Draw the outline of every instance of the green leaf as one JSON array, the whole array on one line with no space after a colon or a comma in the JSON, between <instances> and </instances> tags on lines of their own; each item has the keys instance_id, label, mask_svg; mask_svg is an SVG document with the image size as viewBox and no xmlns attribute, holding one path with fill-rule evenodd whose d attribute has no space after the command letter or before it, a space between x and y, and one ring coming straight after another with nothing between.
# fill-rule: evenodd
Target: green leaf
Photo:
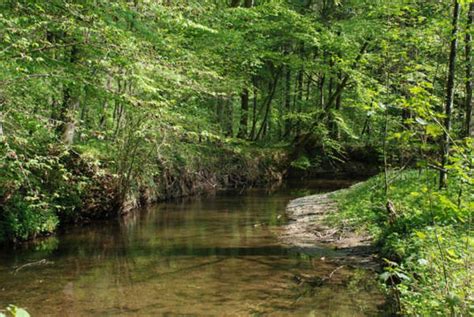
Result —
<instances>
[{"instance_id":1,"label":"green leaf","mask_svg":"<svg viewBox=\"0 0 474 317\"><path fill-rule=\"evenodd\" d=\"M30 317L30 314L25 310L21 308L17 308L16 311L15 317Z\"/></svg>"},{"instance_id":2,"label":"green leaf","mask_svg":"<svg viewBox=\"0 0 474 317\"><path fill-rule=\"evenodd\" d=\"M393 275L389 272L385 272L381 274L380 274L379 278L380 276L380 278L383 282L387 282L390 278Z\"/></svg>"},{"instance_id":3,"label":"green leaf","mask_svg":"<svg viewBox=\"0 0 474 317\"><path fill-rule=\"evenodd\" d=\"M417 237L423 240L426 239L426 234L420 231L416 231L415 233Z\"/></svg>"}]
</instances>

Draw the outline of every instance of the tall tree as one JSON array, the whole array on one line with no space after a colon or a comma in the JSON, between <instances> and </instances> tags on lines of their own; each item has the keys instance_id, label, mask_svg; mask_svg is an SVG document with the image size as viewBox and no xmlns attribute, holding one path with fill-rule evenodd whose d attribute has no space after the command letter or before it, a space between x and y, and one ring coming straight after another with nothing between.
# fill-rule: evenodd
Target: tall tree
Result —
<instances>
[{"instance_id":1,"label":"tall tree","mask_svg":"<svg viewBox=\"0 0 474 317\"><path fill-rule=\"evenodd\" d=\"M79 87L78 83L73 80L70 82L65 84L63 95L63 101L61 107L59 118L60 122L60 126L61 138L63 142L67 145L72 145L74 139L76 127L76 111L78 110L80 102L79 95ZM79 59L79 49L77 45L72 45L69 54L69 67L74 69Z\"/></svg>"},{"instance_id":2,"label":"tall tree","mask_svg":"<svg viewBox=\"0 0 474 317\"><path fill-rule=\"evenodd\" d=\"M238 137L243 139L247 138L248 134L248 121L249 115L248 117L249 109L249 89L245 86L241 94L241 103L240 120L240 124L239 128ZM251 8L254 4L253 0L245 0L244 3L244 7L249 8ZM238 5L240 1L235 1Z\"/></svg>"},{"instance_id":3,"label":"tall tree","mask_svg":"<svg viewBox=\"0 0 474 317\"><path fill-rule=\"evenodd\" d=\"M466 84L465 91L466 89L465 104L465 137L474 136L473 121L473 86L472 45L472 29L474 17L474 2L471 2L469 5L468 15L466 28L465 43L465 52L466 74Z\"/></svg>"},{"instance_id":4,"label":"tall tree","mask_svg":"<svg viewBox=\"0 0 474 317\"><path fill-rule=\"evenodd\" d=\"M291 70L289 66L287 64L285 71L285 79L284 100L284 112L288 115L291 111ZM289 137L291 134L291 119L287 118L283 121L285 121L284 128L284 137Z\"/></svg>"},{"instance_id":5,"label":"tall tree","mask_svg":"<svg viewBox=\"0 0 474 317\"><path fill-rule=\"evenodd\" d=\"M460 2L454 0L451 38L447 84L446 91L445 116L444 123L444 129L441 147L441 162L439 186L442 188L446 186L447 176L445 169L445 167L449 158L450 144L450 138L452 114L454 98L455 78L456 60L457 56L458 40L457 38L458 34L460 11L461 9Z\"/></svg>"},{"instance_id":6,"label":"tall tree","mask_svg":"<svg viewBox=\"0 0 474 317\"><path fill-rule=\"evenodd\" d=\"M249 92L248 88L244 88L242 93L241 96L241 104L240 123L238 137L243 139L247 138L248 132L248 121L249 115L248 117L249 109Z\"/></svg>"}]
</instances>

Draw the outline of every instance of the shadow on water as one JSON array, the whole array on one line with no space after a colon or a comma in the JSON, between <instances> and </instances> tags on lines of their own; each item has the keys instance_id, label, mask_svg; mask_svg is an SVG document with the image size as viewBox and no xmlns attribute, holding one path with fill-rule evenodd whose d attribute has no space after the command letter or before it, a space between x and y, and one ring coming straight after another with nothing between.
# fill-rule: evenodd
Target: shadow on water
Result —
<instances>
[{"instance_id":1,"label":"shadow on water","mask_svg":"<svg viewBox=\"0 0 474 317\"><path fill-rule=\"evenodd\" d=\"M385 298L374 282L373 272L341 266L330 259L346 252L320 247L291 248L281 245L278 238L279 226L285 223L284 210L289 200L298 196L336 189L350 184L343 181L313 181L304 184L290 182L283 188L270 193L259 190L251 190L243 193L227 192L216 195L160 204L131 214L122 220L100 222L84 228L72 227L57 236L14 250L0 250L0 307L12 303L25 307L35 316L86 316L225 315L354 316L389 316L385 306Z\"/></svg>"}]
</instances>

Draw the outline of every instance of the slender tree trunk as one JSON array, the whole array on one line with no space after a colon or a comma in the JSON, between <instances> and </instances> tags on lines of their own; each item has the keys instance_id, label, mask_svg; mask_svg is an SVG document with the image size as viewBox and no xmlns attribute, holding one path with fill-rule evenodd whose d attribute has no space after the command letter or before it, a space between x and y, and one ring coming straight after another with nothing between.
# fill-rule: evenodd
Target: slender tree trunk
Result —
<instances>
[{"instance_id":1,"label":"slender tree trunk","mask_svg":"<svg viewBox=\"0 0 474 317\"><path fill-rule=\"evenodd\" d=\"M324 73L320 76L319 83L319 103L321 108L324 108L325 98L324 93L325 79L325 75Z\"/></svg>"},{"instance_id":2,"label":"slender tree trunk","mask_svg":"<svg viewBox=\"0 0 474 317\"><path fill-rule=\"evenodd\" d=\"M124 121L125 111L125 107L122 101L116 102L114 114L115 122L116 120L116 125L114 135L114 140L118 135L122 126L122 122ZM117 79L117 85L118 93L119 95L127 93L127 82L128 81L124 80Z\"/></svg>"},{"instance_id":3,"label":"slender tree trunk","mask_svg":"<svg viewBox=\"0 0 474 317\"><path fill-rule=\"evenodd\" d=\"M101 117L99 121L99 129L103 129L106 128L105 126L107 115L108 110L109 106L109 101L110 103L108 96L106 95L102 111ZM106 85L105 85L107 93L111 90L111 77L109 76L107 76L106 83Z\"/></svg>"},{"instance_id":4,"label":"slender tree trunk","mask_svg":"<svg viewBox=\"0 0 474 317\"><path fill-rule=\"evenodd\" d=\"M251 130L250 139L253 140L255 139L256 130L257 118L257 104L258 106L257 92L256 81L254 81L253 101L252 122L252 126Z\"/></svg>"},{"instance_id":5,"label":"slender tree trunk","mask_svg":"<svg viewBox=\"0 0 474 317\"><path fill-rule=\"evenodd\" d=\"M225 123L225 135L228 137L232 137L234 136L233 129L233 100L232 96L226 99L225 104L225 111L224 115Z\"/></svg>"},{"instance_id":6,"label":"slender tree trunk","mask_svg":"<svg viewBox=\"0 0 474 317\"><path fill-rule=\"evenodd\" d=\"M215 102L216 118L218 123L221 128L223 128L223 100L221 96L217 96L219 97L216 97Z\"/></svg>"},{"instance_id":7,"label":"slender tree trunk","mask_svg":"<svg viewBox=\"0 0 474 317\"><path fill-rule=\"evenodd\" d=\"M271 108L271 102L273 98L273 94L274 90L271 81L268 88L269 94L263 105L263 109L265 110L264 116L259 130L256 136L255 140L259 140L260 138L265 136L266 131L267 127L267 120L268 120Z\"/></svg>"},{"instance_id":8,"label":"slender tree trunk","mask_svg":"<svg viewBox=\"0 0 474 317\"><path fill-rule=\"evenodd\" d=\"M80 117L81 123L85 128L89 127L89 110L88 99L90 95L90 87L91 86L87 85L84 88L84 92L83 101L81 105L80 113Z\"/></svg>"},{"instance_id":9,"label":"slender tree trunk","mask_svg":"<svg viewBox=\"0 0 474 317\"><path fill-rule=\"evenodd\" d=\"M285 77L285 89L284 104L285 112L288 116L291 112L291 70L287 65L286 69ZM285 120L285 129L284 136L288 138L291 134L291 121L288 117Z\"/></svg>"},{"instance_id":10,"label":"slender tree trunk","mask_svg":"<svg viewBox=\"0 0 474 317\"><path fill-rule=\"evenodd\" d=\"M330 74L328 86L328 96L330 96L333 94L334 82L334 76L333 72L334 62L332 56L329 56L330 61L329 64L329 72Z\"/></svg>"},{"instance_id":11,"label":"slender tree trunk","mask_svg":"<svg viewBox=\"0 0 474 317\"><path fill-rule=\"evenodd\" d=\"M336 121L334 115L331 119L331 134L334 139L339 140L340 138L340 132ZM335 102L335 110L338 111L341 109L342 99L342 94L338 95ZM342 80L342 73L340 70L338 73L338 82L340 83Z\"/></svg>"},{"instance_id":12,"label":"slender tree trunk","mask_svg":"<svg viewBox=\"0 0 474 317\"><path fill-rule=\"evenodd\" d=\"M330 73L328 85L328 95L327 93L328 98L333 94L334 84L334 73L333 69L334 67L334 63L333 59L331 55L329 55L329 73ZM326 114L327 126L331 134L333 130L335 125L334 122L334 118L333 113L330 109L326 109L327 113Z\"/></svg>"},{"instance_id":13,"label":"slender tree trunk","mask_svg":"<svg viewBox=\"0 0 474 317\"><path fill-rule=\"evenodd\" d=\"M343 91L349 82L350 76L349 74L346 74L339 85L338 86L336 90L329 98L327 102L324 107L325 111L330 108L335 101L336 101L337 97L341 95ZM361 49L352 66L354 68L355 68L362 58L369 44L369 42L365 42L361 48Z\"/></svg>"},{"instance_id":14,"label":"slender tree trunk","mask_svg":"<svg viewBox=\"0 0 474 317\"><path fill-rule=\"evenodd\" d=\"M247 137L248 129L248 121L249 99L249 92L247 87L245 87L242 92L241 95L241 114L240 125L238 135L239 138L243 138L243 139ZM244 3L244 7L249 8L253 7L253 0L245 0ZM237 6L240 5L240 1L235 1L233 0L232 3L233 6Z\"/></svg>"},{"instance_id":15,"label":"slender tree trunk","mask_svg":"<svg viewBox=\"0 0 474 317\"><path fill-rule=\"evenodd\" d=\"M269 94L266 101L264 105L265 107L265 113L262 124L256 136L255 140L259 139L266 128L270 114L271 110L271 106L276 90L276 89L280 75L280 71L277 71L274 78L269 90Z\"/></svg>"},{"instance_id":16,"label":"slender tree trunk","mask_svg":"<svg viewBox=\"0 0 474 317\"><path fill-rule=\"evenodd\" d=\"M249 92L248 88L244 88L244 89L241 96L241 109L240 126L239 128L238 137L244 139L247 137L248 129L248 122L249 100Z\"/></svg>"},{"instance_id":17,"label":"slender tree trunk","mask_svg":"<svg viewBox=\"0 0 474 317\"><path fill-rule=\"evenodd\" d=\"M336 90L332 95L327 102L323 107L323 115L332 105L336 100L339 95L341 95L344 89L347 85L351 76L347 73L343 78L341 82L338 86ZM306 134L303 138L295 139L298 144L296 145L299 150L309 141L312 132L316 128L320 121L323 117L319 116L318 120L314 120L309 129L309 133ZM365 52L369 45L367 40L362 46L358 55L352 64L352 69L355 69L360 61L364 57Z\"/></svg>"},{"instance_id":18,"label":"slender tree trunk","mask_svg":"<svg viewBox=\"0 0 474 317\"><path fill-rule=\"evenodd\" d=\"M311 95L312 78L311 75L308 75L308 79L306 83L306 91L305 102L309 102Z\"/></svg>"},{"instance_id":19,"label":"slender tree trunk","mask_svg":"<svg viewBox=\"0 0 474 317\"><path fill-rule=\"evenodd\" d=\"M302 112L303 95L303 91L304 83L303 84L304 76L303 77L304 70L302 69L298 72L297 79L297 96L295 104L295 108L299 114ZM296 126L296 134L298 137L301 133L301 125L299 121L299 119Z\"/></svg>"},{"instance_id":20,"label":"slender tree trunk","mask_svg":"<svg viewBox=\"0 0 474 317\"><path fill-rule=\"evenodd\" d=\"M370 139L370 133L371 135L370 128L370 116L367 116L361 133L361 137L365 135L367 132L367 135Z\"/></svg>"},{"instance_id":21,"label":"slender tree trunk","mask_svg":"<svg viewBox=\"0 0 474 317\"><path fill-rule=\"evenodd\" d=\"M122 121L124 113L124 108L123 104L119 104L117 107L116 122L115 130L113 139L116 139L120 131L120 129L122 125Z\"/></svg>"},{"instance_id":22,"label":"slender tree trunk","mask_svg":"<svg viewBox=\"0 0 474 317\"><path fill-rule=\"evenodd\" d=\"M468 17L466 28L465 45L466 79L466 89L465 112L465 137L474 136L473 119L473 82L472 49L472 28L474 17L474 2L471 2L469 6Z\"/></svg>"},{"instance_id":23,"label":"slender tree trunk","mask_svg":"<svg viewBox=\"0 0 474 317\"><path fill-rule=\"evenodd\" d=\"M65 86L63 93L63 101L61 107L59 118L60 123L59 128L60 133L62 142L67 145L72 145L74 140L75 133L76 127L75 116L76 112L79 107L80 103L78 93L78 87L75 87L75 84L69 84ZM70 53L69 60L70 65L74 65L78 60L79 51L76 45L72 45Z\"/></svg>"},{"instance_id":24,"label":"slender tree trunk","mask_svg":"<svg viewBox=\"0 0 474 317\"><path fill-rule=\"evenodd\" d=\"M285 93L286 95L285 88L285 83L284 85L280 91L280 97L281 103L279 109L278 107L278 112L279 118L276 123L278 135L277 133L277 140L281 140L284 138L285 134L285 123L286 125L285 116L286 111L285 102Z\"/></svg>"},{"instance_id":25,"label":"slender tree trunk","mask_svg":"<svg viewBox=\"0 0 474 317\"><path fill-rule=\"evenodd\" d=\"M79 97L72 95L70 88L66 88L63 104L63 108L61 116L61 139L63 143L69 146L73 144L76 130L76 125L75 114L80 104Z\"/></svg>"},{"instance_id":26,"label":"slender tree trunk","mask_svg":"<svg viewBox=\"0 0 474 317\"><path fill-rule=\"evenodd\" d=\"M449 62L449 67L446 96L444 130L441 147L441 159L440 180L439 184L441 189L446 186L447 174L445 168L449 158L450 142L451 120L454 96L455 74L456 59L458 42L457 38L458 30L458 24L460 12L460 3L456 0L454 2L451 40Z\"/></svg>"},{"instance_id":27,"label":"slender tree trunk","mask_svg":"<svg viewBox=\"0 0 474 317\"><path fill-rule=\"evenodd\" d=\"M332 116L331 121L331 128L330 132L332 136L334 139L339 140L340 138L340 134L339 127L336 121L335 115L339 112L341 108L342 98L342 93L336 97L335 104L335 109L336 111L334 115ZM343 77L342 70L339 70L337 73L336 85L340 85L343 81ZM340 37L341 33L339 30L337 33L338 37ZM335 63L332 59L332 64L334 67ZM340 57L339 55L336 56Z\"/></svg>"},{"instance_id":28,"label":"slender tree trunk","mask_svg":"<svg viewBox=\"0 0 474 317\"><path fill-rule=\"evenodd\" d=\"M303 107L304 85L304 73L305 69L302 65L297 75L297 102L295 108L299 114L302 113ZM304 59L305 55L305 50L304 43L302 43L299 51L299 55L301 59ZM298 119L296 128L296 132L297 138L301 133L302 126L300 120L299 121Z\"/></svg>"},{"instance_id":29,"label":"slender tree trunk","mask_svg":"<svg viewBox=\"0 0 474 317\"><path fill-rule=\"evenodd\" d=\"M60 112L61 112L58 99L54 92L53 92L50 97L51 111L50 117L51 121L55 126L59 127L58 122L60 119ZM46 33L46 39L49 44L53 46L56 45L56 34L52 32L48 31ZM57 57L56 50L51 50L51 56L52 60L56 60ZM56 81L55 85L60 85L60 83Z\"/></svg>"}]
</instances>

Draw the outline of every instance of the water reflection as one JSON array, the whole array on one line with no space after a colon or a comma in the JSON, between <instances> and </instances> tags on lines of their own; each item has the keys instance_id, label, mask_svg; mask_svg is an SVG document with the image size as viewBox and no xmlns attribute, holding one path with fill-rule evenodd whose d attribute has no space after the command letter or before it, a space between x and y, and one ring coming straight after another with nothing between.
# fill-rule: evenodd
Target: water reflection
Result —
<instances>
[{"instance_id":1,"label":"water reflection","mask_svg":"<svg viewBox=\"0 0 474 317\"><path fill-rule=\"evenodd\" d=\"M300 194L296 192L302 187L290 183L290 188L267 195L260 191L253 191L240 195L233 193L163 204L130 215L120 221L110 221L83 228L72 228L40 247L32 246L16 250L2 251L0 262L0 306L12 303L28 308L35 316L144 316L167 315L281 315L350 316L383 315L384 299L364 272L343 268L331 275L338 266L329 260L335 251L323 248L292 249L280 245L277 237L279 224L284 222L284 208L289 199ZM27 267L16 274L12 273L14 267L45 258L53 264ZM342 185L317 183L302 190L311 192ZM322 284L305 282L325 278Z\"/></svg>"}]
</instances>

